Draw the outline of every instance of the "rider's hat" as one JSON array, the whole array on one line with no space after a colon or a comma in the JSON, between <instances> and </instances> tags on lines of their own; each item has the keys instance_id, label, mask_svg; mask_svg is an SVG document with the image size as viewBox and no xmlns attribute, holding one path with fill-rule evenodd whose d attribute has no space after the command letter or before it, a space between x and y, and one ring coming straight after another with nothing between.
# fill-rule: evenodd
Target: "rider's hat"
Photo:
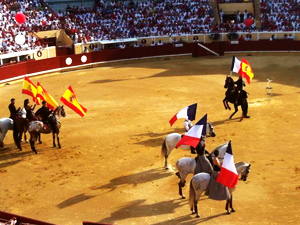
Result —
<instances>
[{"instance_id":1,"label":"rider's hat","mask_svg":"<svg viewBox=\"0 0 300 225\"><path fill-rule=\"evenodd\" d=\"M15 98L13 98L12 97L11 102L15 100Z\"/></svg>"}]
</instances>

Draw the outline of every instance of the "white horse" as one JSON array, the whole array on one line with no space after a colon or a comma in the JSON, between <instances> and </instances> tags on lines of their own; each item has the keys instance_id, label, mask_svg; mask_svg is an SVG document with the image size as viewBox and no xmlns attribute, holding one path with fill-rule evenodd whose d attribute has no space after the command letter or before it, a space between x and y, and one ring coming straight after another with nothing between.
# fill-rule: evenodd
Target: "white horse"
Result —
<instances>
[{"instance_id":1,"label":"white horse","mask_svg":"<svg viewBox=\"0 0 300 225\"><path fill-rule=\"evenodd\" d=\"M206 173L199 173L195 175L194 176L190 183L190 190L189 203L192 214L196 213L196 217L200 217L198 213L197 203L201 195L206 189L208 185L210 179L210 175ZM246 181L249 173L251 164L250 164L246 162L239 162L235 164L238 174L238 175L242 175L241 176L240 180ZM232 193L236 188L237 186L234 187L229 189L230 195L230 199L227 199L225 209L227 210L227 214L230 214L231 212L235 212L235 210L232 205ZM231 211L229 211L229 210L229 205L231 209Z\"/></svg>"},{"instance_id":2,"label":"white horse","mask_svg":"<svg viewBox=\"0 0 300 225\"><path fill-rule=\"evenodd\" d=\"M172 133L168 135L167 136L162 143L161 154L163 158L164 156L165 160L165 168L168 169L167 159L171 152L175 147L182 137L182 135L178 133ZM207 137L215 137L216 135L214 128L211 123L207 123L206 134ZM186 145L182 145L178 148L185 150L191 150L190 146Z\"/></svg>"},{"instance_id":3,"label":"white horse","mask_svg":"<svg viewBox=\"0 0 300 225\"><path fill-rule=\"evenodd\" d=\"M8 130L13 130L13 120L9 118L3 118L1 119L0 120L0 149L3 149L4 144L3 143L5 137Z\"/></svg>"},{"instance_id":4,"label":"white horse","mask_svg":"<svg viewBox=\"0 0 300 225\"><path fill-rule=\"evenodd\" d=\"M179 178L180 180L178 184L179 188L179 195L181 195L184 200L185 198L185 197L182 192L182 188L185 186L186 180L187 175L191 173L193 174L195 170L196 166L196 162L195 158L183 157L176 162L176 167L178 171L176 174ZM220 161L222 161L224 157L228 145L227 141L226 143L219 146L214 149L208 157L211 157L211 159L207 158L211 161L211 164L215 156L214 157L214 153L217 149L219 152L219 157Z\"/></svg>"}]
</instances>

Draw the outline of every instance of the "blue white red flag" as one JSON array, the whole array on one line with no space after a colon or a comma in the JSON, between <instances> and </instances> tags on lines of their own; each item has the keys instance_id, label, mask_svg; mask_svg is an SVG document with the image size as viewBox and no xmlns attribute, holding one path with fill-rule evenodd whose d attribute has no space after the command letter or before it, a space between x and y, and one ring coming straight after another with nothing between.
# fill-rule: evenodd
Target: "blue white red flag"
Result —
<instances>
[{"instance_id":1,"label":"blue white red flag","mask_svg":"<svg viewBox=\"0 0 300 225\"><path fill-rule=\"evenodd\" d=\"M233 55L232 62L231 70L232 72L239 73L241 66L241 61L238 59Z\"/></svg>"},{"instance_id":2,"label":"blue white red flag","mask_svg":"<svg viewBox=\"0 0 300 225\"><path fill-rule=\"evenodd\" d=\"M194 104L184 108L181 110L176 114L175 114L169 122L171 126L177 121L177 119L183 118L185 119L189 119L191 121L195 120L197 108L197 103Z\"/></svg>"},{"instance_id":3,"label":"blue white red flag","mask_svg":"<svg viewBox=\"0 0 300 225\"><path fill-rule=\"evenodd\" d=\"M182 145L186 145L193 146L195 149L199 142L200 142L201 136L205 136L206 134L207 116L207 114L201 119L187 132L185 134L177 144L176 147L177 148Z\"/></svg>"},{"instance_id":4,"label":"blue white red flag","mask_svg":"<svg viewBox=\"0 0 300 225\"><path fill-rule=\"evenodd\" d=\"M216 181L221 184L228 187L229 188L234 188L238 181L238 175L234 162L234 160L232 152L231 141L230 141L226 150L222 166L221 170Z\"/></svg>"}]
</instances>

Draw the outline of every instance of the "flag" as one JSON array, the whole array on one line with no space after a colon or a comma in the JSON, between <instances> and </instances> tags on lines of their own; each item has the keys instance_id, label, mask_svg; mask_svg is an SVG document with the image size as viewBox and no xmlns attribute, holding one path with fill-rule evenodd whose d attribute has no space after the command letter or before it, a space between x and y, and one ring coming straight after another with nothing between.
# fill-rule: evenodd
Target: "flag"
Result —
<instances>
[{"instance_id":1,"label":"flag","mask_svg":"<svg viewBox=\"0 0 300 225\"><path fill-rule=\"evenodd\" d=\"M240 73L239 72L241 65L241 61L234 56L233 55L232 62L231 71L236 73Z\"/></svg>"},{"instance_id":2,"label":"flag","mask_svg":"<svg viewBox=\"0 0 300 225\"><path fill-rule=\"evenodd\" d=\"M245 77L249 85L251 81L254 76L253 71L249 63L243 58L242 62L241 63L240 69L238 73L243 77Z\"/></svg>"},{"instance_id":3,"label":"flag","mask_svg":"<svg viewBox=\"0 0 300 225\"><path fill-rule=\"evenodd\" d=\"M169 122L171 126L178 120L176 119L182 118L189 119L191 121L195 120L196 113L197 107L197 103L194 104L184 108L178 112L178 113L173 116Z\"/></svg>"},{"instance_id":4,"label":"flag","mask_svg":"<svg viewBox=\"0 0 300 225\"><path fill-rule=\"evenodd\" d=\"M37 84L37 88L36 103L38 105L40 105L42 101L46 101L45 97L45 93L43 92L45 92L43 87L41 86L39 82Z\"/></svg>"},{"instance_id":5,"label":"flag","mask_svg":"<svg viewBox=\"0 0 300 225\"><path fill-rule=\"evenodd\" d=\"M228 187L228 188L232 188L237 184L238 180L238 175L234 162L234 160L232 152L231 141L230 141L226 150L222 166L221 170L216 181L221 184Z\"/></svg>"},{"instance_id":6,"label":"flag","mask_svg":"<svg viewBox=\"0 0 300 225\"><path fill-rule=\"evenodd\" d=\"M54 110L59 106L55 99L43 88L39 82L38 81L37 91L36 102L38 105L42 102L40 101L46 101L47 103L47 107L48 107L53 110Z\"/></svg>"},{"instance_id":7,"label":"flag","mask_svg":"<svg viewBox=\"0 0 300 225\"><path fill-rule=\"evenodd\" d=\"M67 106L69 107L78 114L82 117L84 117L86 115L87 109L82 106L78 100L71 86L70 85L64 94L61 98L60 100Z\"/></svg>"},{"instance_id":8,"label":"flag","mask_svg":"<svg viewBox=\"0 0 300 225\"><path fill-rule=\"evenodd\" d=\"M34 84L29 78L25 76L23 81L23 85L22 92L24 94L26 94L32 97L34 102L35 102L37 92L37 88Z\"/></svg>"},{"instance_id":9,"label":"flag","mask_svg":"<svg viewBox=\"0 0 300 225\"><path fill-rule=\"evenodd\" d=\"M199 142L200 142L201 136L205 136L206 134L207 116L207 114L202 118L187 132L185 134L180 140L177 144L176 147L177 148L182 145L186 145L193 146L195 149Z\"/></svg>"}]
</instances>

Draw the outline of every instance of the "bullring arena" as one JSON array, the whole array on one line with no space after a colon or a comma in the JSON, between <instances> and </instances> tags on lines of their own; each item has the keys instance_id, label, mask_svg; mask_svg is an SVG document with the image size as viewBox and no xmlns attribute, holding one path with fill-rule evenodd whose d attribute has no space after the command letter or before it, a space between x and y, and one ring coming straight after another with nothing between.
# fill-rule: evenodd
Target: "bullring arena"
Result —
<instances>
[{"instance_id":1,"label":"bullring arena","mask_svg":"<svg viewBox=\"0 0 300 225\"><path fill-rule=\"evenodd\" d=\"M88 109L87 115L81 118L67 107L66 118L62 119L61 139L62 149L52 148L52 135L42 135L43 144L37 144L38 156L32 152L28 143L21 143L24 147L22 152L18 150L13 142L12 134L10 130L5 140L5 148L0 153L1 210L57 224L80 224L83 220L111 224L299 224L299 197L300 189L299 176L300 170L298 145L300 100L299 102L300 82L298 77L299 69L299 55L288 53L269 56L244 54L237 57L245 57L252 66L255 75L251 84L246 86L245 90L250 93L248 98L250 119L245 119L240 123L241 109L232 120L227 120L231 113L225 110L222 102L225 92L224 85L225 77L229 74L232 55L226 55L222 57L210 56L205 58L179 57L163 57L159 59L105 65L101 67L34 77L30 79L35 83L39 81L58 100L66 88L71 84L83 105ZM237 213L225 214L225 201L213 201L202 195L198 205L201 218L197 218L191 214L188 204L188 199L181 199L178 193L178 179L175 175L175 162L184 156L195 157L188 151L174 149L169 158L170 170L165 170L160 157L161 145L166 135L173 132L184 133L183 120L177 121L171 129L168 121L178 110L192 103L198 103L196 122L207 112L208 119L214 126L217 136L207 138L207 149L211 151L219 145L231 140L235 162L244 161L251 163L251 170L247 182L239 181L233 203ZM21 107L21 94L22 82L19 80L0 87L1 118L9 116L8 105L11 98L16 98L16 105ZM266 95L267 78L272 79L273 95ZM188 197L190 175L183 191ZM22 95L23 100L28 96Z\"/></svg>"}]
</instances>

